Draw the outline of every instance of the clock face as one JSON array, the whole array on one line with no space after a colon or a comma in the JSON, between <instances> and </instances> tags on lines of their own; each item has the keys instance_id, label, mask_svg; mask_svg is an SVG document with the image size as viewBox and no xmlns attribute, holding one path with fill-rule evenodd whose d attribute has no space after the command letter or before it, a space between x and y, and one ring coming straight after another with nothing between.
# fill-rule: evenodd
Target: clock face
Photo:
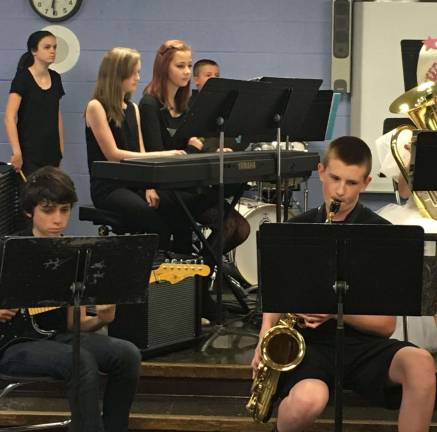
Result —
<instances>
[{"instance_id":1,"label":"clock face","mask_svg":"<svg viewBox=\"0 0 437 432\"><path fill-rule=\"evenodd\" d=\"M29 0L32 7L35 11L38 14L49 21L63 21L69 18L73 15L79 10L82 0Z\"/></svg>"}]
</instances>

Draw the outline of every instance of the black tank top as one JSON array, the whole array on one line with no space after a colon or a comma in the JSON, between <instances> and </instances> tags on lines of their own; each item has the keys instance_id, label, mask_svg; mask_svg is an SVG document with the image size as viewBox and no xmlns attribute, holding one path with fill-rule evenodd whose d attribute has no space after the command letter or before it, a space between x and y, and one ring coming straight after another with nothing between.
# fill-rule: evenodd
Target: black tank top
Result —
<instances>
[{"instance_id":1,"label":"black tank top","mask_svg":"<svg viewBox=\"0 0 437 432\"><path fill-rule=\"evenodd\" d=\"M100 148L94 135L90 127L85 128L87 148L88 168L90 176L90 183L91 197L94 204L99 208L99 202L104 199L113 191L118 188L127 186L118 181L93 178L91 169L93 161L103 161L107 160ZM124 112L124 118L121 127L117 126L113 120L109 120L109 125L115 141L118 148L124 150L136 152L140 151L138 128L138 124L134 105L129 101Z\"/></svg>"}]
</instances>

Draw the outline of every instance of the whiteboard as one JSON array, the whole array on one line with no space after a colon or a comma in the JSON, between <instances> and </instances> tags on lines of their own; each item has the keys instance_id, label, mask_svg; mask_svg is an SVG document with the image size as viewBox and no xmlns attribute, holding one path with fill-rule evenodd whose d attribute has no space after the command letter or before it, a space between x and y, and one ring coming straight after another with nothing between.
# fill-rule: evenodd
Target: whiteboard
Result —
<instances>
[{"instance_id":1,"label":"whiteboard","mask_svg":"<svg viewBox=\"0 0 437 432\"><path fill-rule=\"evenodd\" d=\"M393 100L404 92L401 51L400 41L404 39L412 39L425 40L428 36L437 37L437 4L433 3L365 2L361 3L355 2L353 14L352 86L351 99L351 134L361 137L371 147L374 160L372 174L373 179L367 190L375 192L387 192L393 190L391 179L382 179L377 176L379 165L374 148L375 140L382 134L383 122L386 117L397 117L389 112L388 107Z\"/></svg>"}]
</instances>

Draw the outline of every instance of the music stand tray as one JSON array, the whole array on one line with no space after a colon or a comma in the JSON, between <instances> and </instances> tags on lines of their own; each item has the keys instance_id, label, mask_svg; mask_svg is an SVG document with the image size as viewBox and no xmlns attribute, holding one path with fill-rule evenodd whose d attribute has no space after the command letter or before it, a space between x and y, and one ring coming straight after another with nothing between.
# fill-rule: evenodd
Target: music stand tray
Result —
<instances>
[{"instance_id":1,"label":"music stand tray","mask_svg":"<svg viewBox=\"0 0 437 432\"><path fill-rule=\"evenodd\" d=\"M413 191L437 191L437 174L434 162L437 157L437 131L421 131L417 133L417 138L416 145L412 147L411 163L410 172L412 172L412 177L411 182Z\"/></svg>"},{"instance_id":2,"label":"music stand tray","mask_svg":"<svg viewBox=\"0 0 437 432\"><path fill-rule=\"evenodd\" d=\"M274 85L271 83L218 78L209 80L198 94L193 104L185 117L184 122L176 131L175 136L180 137L203 136L203 137L218 136L219 130L216 119L221 116L224 120L224 133L226 137L236 137L240 135L249 136L270 133L273 139L276 126L274 120L275 114L279 113L282 115L288 105L290 94L285 86Z\"/></svg>"},{"instance_id":3,"label":"music stand tray","mask_svg":"<svg viewBox=\"0 0 437 432\"><path fill-rule=\"evenodd\" d=\"M290 224L265 224L260 227L259 243L262 303L264 312L337 313L337 298L332 287L339 278L346 281L350 287L344 298L344 313L351 314L391 315L421 315L423 252L424 233L422 228L417 226L331 224ZM288 273L282 269L289 269Z\"/></svg>"},{"instance_id":4,"label":"music stand tray","mask_svg":"<svg viewBox=\"0 0 437 432\"><path fill-rule=\"evenodd\" d=\"M137 303L143 301L150 275L153 257L157 246L157 234L101 237L96 236L82 237L6 237L1 243L0 260L0 308L48 306L60 306L73 304L72 285L77 282L84 283L85 289L80 301L82 305L104 304ZM86 270L84 260L86 251L91 251Z\"/></svg>"},{"instance_id":5,"label":"music stand tray","mask_svg":"<svg viewBox=\"0 0 437 432\"><path fill-rule=\"evenodd\" d=\"M304 120L309 117L309 112L315 101L318 95L318 90L322 83L322 79L288 78L264 76L259 80L262 82L268 82L275 86L291 89L289 102L283 114L280 125L282 134L289 137L292 140L298 140L298 134L302 131ZM313 116L312 123L314 127L318 117Z\"/></svg>"}]
</instances>

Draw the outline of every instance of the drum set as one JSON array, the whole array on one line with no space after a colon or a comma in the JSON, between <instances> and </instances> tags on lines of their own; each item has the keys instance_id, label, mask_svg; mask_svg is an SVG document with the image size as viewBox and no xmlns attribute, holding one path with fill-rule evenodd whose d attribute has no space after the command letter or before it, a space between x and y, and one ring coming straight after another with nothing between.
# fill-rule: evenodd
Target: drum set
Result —
<instances>
[{"instance_id":1,"label":"drum set","mask_svg":"<svg viewBox=\"0 0 437 432\"><path fill-rule=\"evenodd\" d=\"M246 218L250 226L250 234L246 241L230 252L228 259L235 269L245 285L250 287L258 285L257 256L256 233L261 225L267 223L276 222L276 184L267 182L253 182L249 183L250 189L243 196L237 204L236 209L240 214ZM284 182L281 192L283 197L282 202L282 220L285 220L306 210L308 199L308 188L306 182L304 188L304 207L302 208L299 202L294 199L293 192L300 190L301 181L298 179ZM256 151L270 151L276 149L277 142L263 142L249 145L249 150ZM300 142L284 143L281 143L281 149L301 151L308 151L308 147L307 143Z\"/></svg>"}]
</instances>

